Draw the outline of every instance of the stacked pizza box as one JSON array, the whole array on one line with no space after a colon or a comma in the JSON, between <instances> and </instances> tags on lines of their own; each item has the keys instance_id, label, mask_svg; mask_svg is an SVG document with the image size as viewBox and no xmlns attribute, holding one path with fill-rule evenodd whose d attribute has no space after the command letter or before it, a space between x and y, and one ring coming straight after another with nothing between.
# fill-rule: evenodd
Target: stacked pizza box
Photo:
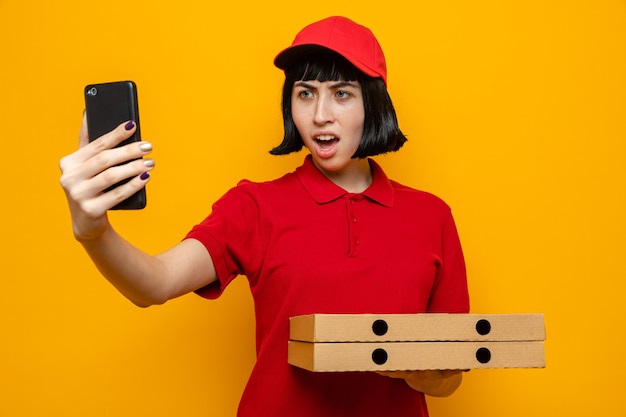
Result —
<instances>
[{"instance_id":1,"label":"stacked pizza box","mask_svg":"<svg viewBox=\"0 0 626 417\"><path fill-rule=\"evenodd\" d=\"M317 372L415 370L442 369L510 368L545 368L545 355L544 351L545 331L543 314L430 314L315 314L290 317L290 338L288 350L288 361L291 365Z\"/></svg>"}]
</instances>

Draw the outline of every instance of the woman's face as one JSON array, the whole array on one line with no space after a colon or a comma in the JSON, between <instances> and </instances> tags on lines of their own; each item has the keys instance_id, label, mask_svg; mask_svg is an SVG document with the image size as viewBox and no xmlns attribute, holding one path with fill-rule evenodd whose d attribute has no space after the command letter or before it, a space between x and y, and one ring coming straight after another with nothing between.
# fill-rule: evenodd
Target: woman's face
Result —
<instances>
[{"instance_id":1,"label":"woman's face","mask_svg":"<svg viewBox=\"0 0 626 417\"><path fill-rule=\"evenodd\" d=\"M359 146L363 133L364 120L365 116L363 98L360 83L356 81L295 81L292 95L292 116L297 129L301 136L305 146L309 149L315 164L329 177L352 171L356 168L369 172L369 165L367 161L351 158Z\"/></svg>"}]
</instances>

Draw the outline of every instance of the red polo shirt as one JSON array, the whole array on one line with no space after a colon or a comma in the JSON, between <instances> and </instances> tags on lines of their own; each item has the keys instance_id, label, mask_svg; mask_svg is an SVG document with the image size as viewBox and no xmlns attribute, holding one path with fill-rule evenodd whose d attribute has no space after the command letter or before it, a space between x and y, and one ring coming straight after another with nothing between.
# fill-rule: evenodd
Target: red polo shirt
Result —
<instances>
[{"instance_id":1,"label":"red polo shirt","mask_svg":"<svg viewBox=\"0 0 626 417\"><path fill-rule=\"evenodd\" d=\"M231 280L242 274L248 278L255 304L257 360L240 403L238 417L428 416L424 396L410 388L403 380L385 377L372 373L314 373L290 366L287 362L287 342L289 338L289 317L308 313L370 313L469 312L469 303L464 261L454 221L448 206L436 196L409 188L387 178L380 166L370 159L374 181L364 193L351 194L334 184L321 173L307 156L303 165L279 179L261 183L242 181L214 204L212 213L186 236L203 242L211 255L220 280L197 292L207 298L217 298Z\"/></svg>"}]
</instances>

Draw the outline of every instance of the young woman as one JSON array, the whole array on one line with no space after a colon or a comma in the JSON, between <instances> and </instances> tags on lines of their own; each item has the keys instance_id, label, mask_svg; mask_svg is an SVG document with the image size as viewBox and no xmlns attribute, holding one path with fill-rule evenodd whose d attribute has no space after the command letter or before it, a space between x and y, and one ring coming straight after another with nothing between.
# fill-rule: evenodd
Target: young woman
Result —
<instances>
[{"instance_id":1,"label":"young woman","mask_svg":"<svg viewBox=\"0 0 626 417\"><path fill-rule=\"evenodd\" d=\"M461 384L461 371L431 371L372 373L312 373L287 364L288 319L292 316L314 313L411 313L434 312L467 313L469 306L464 260L450 207L436 197L390 180L371 156L398 150L406 140L398 127L395 112L386 88L386 68L383 52L371 31L344 17L331 17L304 27L289 47L276 56L275 65L286 72L283 94L284 141L270 153L285 154L307 148L309 152L301 166L277 180L261 183L242 181L217 201L207 219L194 227L183 241L161 255L151 256L136 248L117 234L107 219L107 210L145 185L155 161L145 158L119 166L123 162L149 154L153 148L146 142L114 147L134 132L135 126L132 120L89 144L84 121L79 150L61 160L61 182L68 199L75 235L104 276L124 295L140 307L158 304L193 291L207 298L216 298L237 275L247 276L255 303L257 334L257 360L240 403L238 416L428 416L424 395L449 396ZM132 178L127 184L107 193L102 191L124 178Z\"/></svg>"}]
</instances>

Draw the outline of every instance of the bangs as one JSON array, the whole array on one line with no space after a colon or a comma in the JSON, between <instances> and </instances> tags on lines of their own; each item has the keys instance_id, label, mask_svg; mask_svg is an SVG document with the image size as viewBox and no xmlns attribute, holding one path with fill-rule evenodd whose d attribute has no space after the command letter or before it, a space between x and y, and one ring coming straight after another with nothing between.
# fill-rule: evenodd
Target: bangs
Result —
<instances>
[{"instance_id":1,"label":"bangs","mask_svg":"<svg viewBox=\"0 0 626 417\"><path fill-rule=\"evenodd\" d=\"M349 61L337 54L331 53L321 53L307 56L295 63L289 71L294 80L301 81L310 81L314 80L322 82L329 81L360 81L360 71L355 68Z\"/></svg>"}]
</instances>

